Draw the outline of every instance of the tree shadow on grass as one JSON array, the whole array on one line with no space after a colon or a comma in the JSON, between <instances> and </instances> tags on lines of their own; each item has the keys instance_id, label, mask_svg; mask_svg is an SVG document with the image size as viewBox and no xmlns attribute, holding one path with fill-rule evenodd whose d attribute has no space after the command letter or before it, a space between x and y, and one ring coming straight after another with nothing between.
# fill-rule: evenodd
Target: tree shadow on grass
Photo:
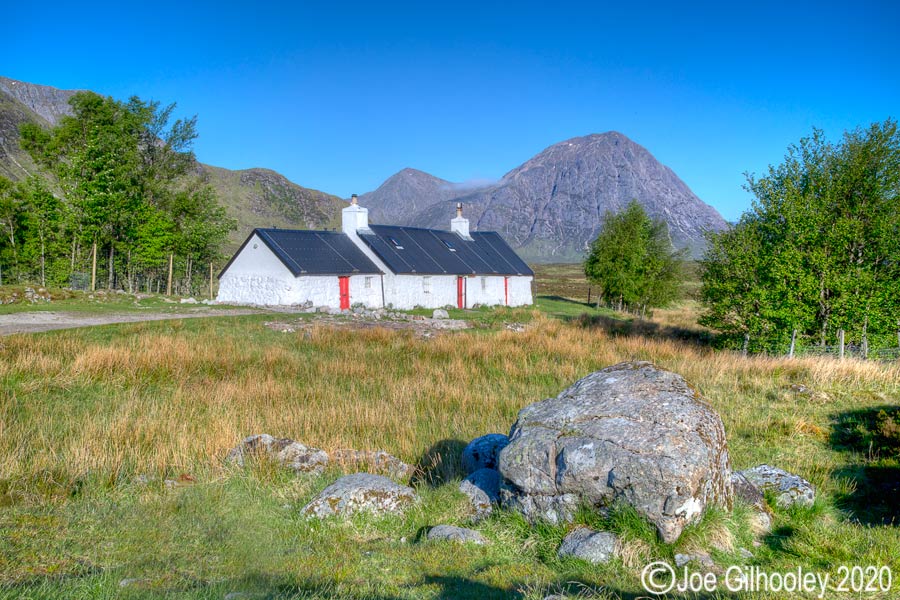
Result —
<instances>
[{"instance_id":1,"label":"tree shadow on grass","mask_svg":"<svg viewBox=\"0 0 900 600\"><path fill-rule=\"evenodd\" d=\"M437 442L426 450L415 465L415 471L410 483L415 486L425 485L436 487L461 476L463 471L461 461L462 453L468 442L457 439L445 439Z\"/></svg>"},{"instance_id":2,"label":"tree shadow on grass","mask_svg":"<svg viewBox=\"0 0 900 600\"><path fill-rule=\"evenodd\" d=\"M572 321L583 327L590 329L599 329L614 337L638 337L661 340L670 340L702 347L711 346L715 334L706 330L665 325L639 318L623 319L602 315L591 315L583 314Z\"/></svg>"},{"instance_id":3,"label":"tree shadow on grass","mask_svg":"<svg viewBox=\"0 0 900 600\"><path fill-rule=\"evenodd\" d=\"M850 483L836 497L837 506L852 519L864 524L896 526L900 525L900 503L897 499L900 495L900 406L885 405L876 407L843 412L835 415L830 441L834 449L852 454L857 461L853 464L835 469L832 475L836 480L844 479Z\"/></svg>"}]
</instances>

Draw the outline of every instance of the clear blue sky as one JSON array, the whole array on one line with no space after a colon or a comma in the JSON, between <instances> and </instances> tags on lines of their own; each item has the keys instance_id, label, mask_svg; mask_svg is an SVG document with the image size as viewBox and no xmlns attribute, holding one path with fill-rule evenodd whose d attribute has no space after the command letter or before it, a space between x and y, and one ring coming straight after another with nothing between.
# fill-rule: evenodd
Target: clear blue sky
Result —
<instances>
[{"instance_id":1,"label":"clear blue sky","mask_svg":"<svg viewBox=\"0 0 900 600\"><path fill-rule=\"evenodd\" d=\"M4 8L5 25L0 50L0 74L28 82L178 103L182 115L198 114L200 137L195 148L200 161L229 168L270 167L300 184L344 196L372 190L393 173L408 165L454 181L498 178L545 147L571 137L616 129L643 145L731 221L749 205L742 172L760 172L783 157L786 147L817 126L836 139L846 129L900 115L900 3L891 1L739 3L623 2L408 3L364 2L229 3L223 2L47 2L14 2Z\"/></svg>"}]
</instances>

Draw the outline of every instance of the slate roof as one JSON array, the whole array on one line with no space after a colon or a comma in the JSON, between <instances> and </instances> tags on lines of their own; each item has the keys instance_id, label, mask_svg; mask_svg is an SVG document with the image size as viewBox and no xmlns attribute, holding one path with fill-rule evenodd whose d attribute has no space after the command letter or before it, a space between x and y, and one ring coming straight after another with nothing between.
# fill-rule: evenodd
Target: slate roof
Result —
<instances>
[{"instance_id":1,"label":"slate roof","mask_svg":"<svg viewBox=\"0 0 900 600\"><path fill-rule=\"evenodd\" d=\"M342 232L280 229L255 229L223 269L220 275L226 272L231 264L255 234L262 240L291 272L294 276L307 275L331 275L382 274L381 270Z\"/></svg>"},{"instance_id":2,"label":"slate roof","mask_svg":"<svg viewBox=\"0 0 900 600\"><path fill-rule=\"evenodd\" d=\"M445 275L533 275L533 272L496 232L472 232L470 241L453 232L410 227L377 225L369 225L369 231L362 230L358 232L359 236L395 274Z\"/></svg>"}]
</instances>

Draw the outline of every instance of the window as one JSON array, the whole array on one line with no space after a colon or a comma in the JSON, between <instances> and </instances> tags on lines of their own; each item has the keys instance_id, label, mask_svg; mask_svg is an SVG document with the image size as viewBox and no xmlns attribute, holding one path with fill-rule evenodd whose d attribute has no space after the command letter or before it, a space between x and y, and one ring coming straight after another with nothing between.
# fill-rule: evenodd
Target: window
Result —
<instances>
[{"instance_id":1,"label":"window","mask_svg":"<svg viewBox=\"0 0 900 600\"><path fill-rule=\"evenodd\" d=\"M481 277L481 289L482 291L486 291L487 285L487 278L485 277Z\"/></svg>"},{"instance_id":2,"label":"window","mask_svg":"<svg viewBox=\"0 0 900 600\"><path fill-rule=\"evenodd\" d=\"M442 240L446 247L452 252L456 252L455 248L451 242L447 240Z\"/></svg>"},{"instance_id":3,"label":"window","mask_svg":"<svg viewBox=\"0 0 900 600\"><path fill-rule=\"evenodd\" d=\"M425 276L422 278L423 292L425 294L431 294L431 276Z\"/></svg>"},{"instance_id":4,"label":"window","mask_svg":"<svg viewBox=\"0 0 900 600\"><path fill-rule=\"evenodd\" d=\"M388 239L395 249L400 250L404 249L403 247L396 238L392 237L388 237Z\"/></svg>"},{"instance_id":5,"label":"window","mask_svg":"<svg viewBox=\"0 0 900 600\"><path fill-rule=\"evenodd\" d=\"M367 289L371 289L372 285L372 277L368 276L364 278L364 288Z\"/></svg>"}]
</instances>

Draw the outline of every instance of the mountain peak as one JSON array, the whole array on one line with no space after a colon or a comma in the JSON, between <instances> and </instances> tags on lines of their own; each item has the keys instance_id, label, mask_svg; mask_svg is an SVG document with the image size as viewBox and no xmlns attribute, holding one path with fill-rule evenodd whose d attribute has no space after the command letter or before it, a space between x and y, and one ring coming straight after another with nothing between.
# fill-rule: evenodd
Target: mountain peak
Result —
<instances>
[{"instance_id":1,"label":"mountain peak","mask_svg":"<svg viewBox=\"0 0 900 600\"><path fill-rule=\"evenodd\" d=\"M572 138L552 145L509 172L498 183L473 189L451 184L417 171L415 177L393 177L371 194L380 222L446 229L447 216L452 211L447 202L463 201L474 230L496 230L526 258L538 261L560 261L579 260L599 230L606 213L620 211L632 200L637 200L653 218L665 220L675 247L688 249L697 256L702 248L704 230L721 230L727 225L717 211L700 200L671 170L657 161L649 151L620 132L611 131Z\"/></svg>"}]
</instances>

